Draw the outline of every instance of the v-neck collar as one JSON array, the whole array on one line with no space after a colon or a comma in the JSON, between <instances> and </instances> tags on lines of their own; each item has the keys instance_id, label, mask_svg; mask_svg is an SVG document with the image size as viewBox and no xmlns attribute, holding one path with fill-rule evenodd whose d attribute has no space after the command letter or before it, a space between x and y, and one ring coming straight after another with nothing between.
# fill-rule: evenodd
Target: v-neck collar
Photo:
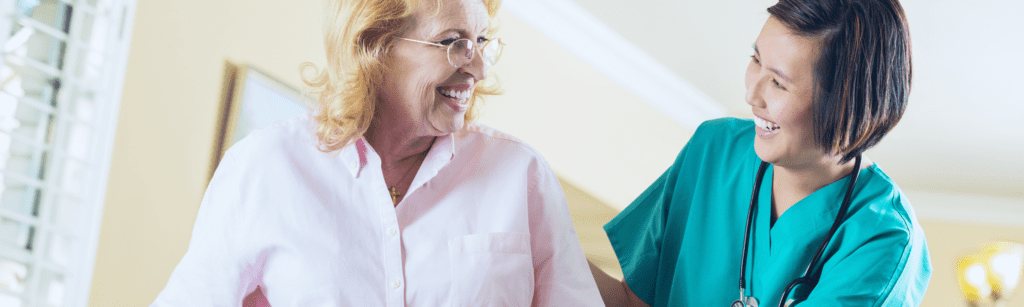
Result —
<instances>
[{"instance_id":1,"label":"v-neck collar","mask_svg":"<svg viewBox=\"0 0 1024 307\"><path fill-rule=\"evenodd\" d=\"M753 229L753 258L751 262L754 277L750 281L753 292L759 299L777 299L776 284L769 289L765 283L772 278L781 277L777 274L788 269L778 268L777 261L799 261L782 257L787 248L792 248L795 241L821 237L830 227L841 204L845 188L848 183L848 176L821 188L799 201L779 216L773 227L770 220L772 213L772 184L774 176L774 166L770 165L765 171L758 197L757 209ZM816 241L809 246L817 248L821 242ZM797 268L803 268L807 264L798 264Z\"/></svg>"},{"instance_id":2,"label":"v-neck collar","mask_svg":"<svg viewBox=\"0 0 1024 307\"><path fill-rule=\"evenodd\" d=\"M757 221L759 225L768 225L768 227L758 227L759 233L758 237L768 240L769 244L770 255L774 256L778 254L773 248L776 244L815 235L820 232L825 232L831 226L840 207L849 178L846 176L815 191L793 205L777 218L773 227L770 222L772 206L771 198L773 189L772 181L774 176L774 166L770 166L766 171L759 199L759 217ZM792 234L806 234L798 236Z\"/></svg>"}]
</instances>

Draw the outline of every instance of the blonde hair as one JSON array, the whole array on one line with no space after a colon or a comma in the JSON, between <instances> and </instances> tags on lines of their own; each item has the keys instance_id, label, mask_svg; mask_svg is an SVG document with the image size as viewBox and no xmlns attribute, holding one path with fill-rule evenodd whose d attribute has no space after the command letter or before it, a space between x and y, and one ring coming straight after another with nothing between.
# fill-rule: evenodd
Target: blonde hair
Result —
<instances>
[{"instance_id":1,"label":"blonde hair","mask_svg":"<svg viewBox=\"0 0 1024 307\"><path fill-rule=\"evenodd\" d=\"M313 89L308 93L315 97L315 109L312 116L316 123L316 135L318 139L318 149L324 152L331 152L341 149L363 136L372 121L376 104L381 98L380 91L385 64L382 60L399 34L408 28L412 20L411 16L424 0L325 0L324 39L327 63L323 70L308 62L300 66L303 81ZM476 118L480 103L485 96L499 94L497 82L479 86L473 92L464 121L469 122ZM494 22L501 0L483 0L490 19L489 36L495 32ZM306 69L312 69L313 77L306 77ZM435 0L438 8L442 0Z\"/></svg>"}]
</instances>

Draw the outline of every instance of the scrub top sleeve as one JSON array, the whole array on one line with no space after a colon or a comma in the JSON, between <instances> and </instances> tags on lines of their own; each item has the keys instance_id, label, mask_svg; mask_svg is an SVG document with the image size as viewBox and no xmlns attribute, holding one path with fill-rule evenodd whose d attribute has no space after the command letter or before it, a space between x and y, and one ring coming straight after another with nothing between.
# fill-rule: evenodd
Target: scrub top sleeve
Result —
<instances>
[{"instance_id":1,"label":"scrub top sleeve","mask_svg":"<svg viewBox=\"0 0 1024 307\"><path fill-rule=\"evenodd\" d=\"M827 263L818 284L810 293L807 300L796 305L801 307L812 306L919 306L929 279L931 270L923 234L918 227L912 227L912 232L904 228L891 227L874 235L866 242L833 263Z\"/></svg>"},{"instance_id":2,"label":"scrub top sleeve","mask_svg":"<svg viewBox=\"0 0 1024 307\"><path fill-rule=\"evenodd\" d=\"M242 172L235 158L229 152L219 165L206 191L200 206L187 252L171 275L167 285L152 304L153 307L174 306L241 306L243 298L254 290L258 282L255 266L239 258L239 250L244 241L242 212L240 202Z\"/></svg>"},{"instance_id":3,"label":"scrub top sleeve","mask_svg":"<svg viewBox=\"0 0 1024 307\"><path fill-rule=\"evenodd\" d=\"M659 272L662 242L664 231L666 206L670 203L671 183L675 180L670 180L673 168L670 168L622 212L604 226L606 232L616 254L623 272L625 281L636 295L649 304L654 301L656 288Z\"/></svg>"},{"instance_id":4,"label":"scrub top sleeve","mask_svg":"<svg viewBox=\"0 0 1024 307\"><path fill-rule=\"evenodd\" d=\"M533 261L535 284L532 306L604 306L603 302L581 246L561 187L555 174L543 159L538 159L529 180L527 201L529 210L530 244Z\"/></svg>"}]
</instances>

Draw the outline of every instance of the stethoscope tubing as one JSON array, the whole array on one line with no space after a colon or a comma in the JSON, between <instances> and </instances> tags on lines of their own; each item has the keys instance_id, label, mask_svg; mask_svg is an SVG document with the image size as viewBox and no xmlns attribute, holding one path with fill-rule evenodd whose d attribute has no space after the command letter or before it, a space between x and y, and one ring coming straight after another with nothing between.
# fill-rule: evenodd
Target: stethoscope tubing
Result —
<instances>
[{"instance_id":1,"label":"stethoscope tubing","mask_svg":"<svg viewBox=\"0 0 1024 307\"><path fill-rule=\"evenodd\" d=\"M801 276L790 283L782 293L778 305L780 307L785 307L785 303L789 293L799 284L805 283L812 288L816 285L820 278L821 270L816 270L812 271L824 252L838 228L842 223L849 208L852 197L852 193L858 179L862 158L859 154L855 159L854 167L849 176L848 186L836 218L827 234ZM762 161L758 170L749 208L746 223L742 252L739 284L740 288L740 300L746 307L747 299L745 296L745 277L750 231L753 222L752 217L757 204L757 199L764 174L769 163Z\"/></svg>"},{"instance_id":2,"label":"stethoscope tubing","mask_svg":"<svg viewBox=\"0 0 1024 307\"><path fill-rule=\"evenodd\" d=\"M745 281L746 263L747 261L749 236L752 225L752 216L755 209L756 211L757 199L761 185L759 181L757 181L754 186L748 211L744 235L744 243L742 247L741 266L739 281L739 286L742 299L745 291ZM765 172L769 164L769 163L763 161L760 165L755 178L758 180L762 179Z\"/></svg>"}]
</instances>

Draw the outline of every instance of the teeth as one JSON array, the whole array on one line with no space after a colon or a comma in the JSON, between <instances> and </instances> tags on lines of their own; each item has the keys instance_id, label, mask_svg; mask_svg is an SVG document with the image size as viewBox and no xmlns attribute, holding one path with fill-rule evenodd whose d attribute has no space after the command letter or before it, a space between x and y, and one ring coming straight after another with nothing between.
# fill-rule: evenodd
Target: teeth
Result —
<instances>
[{"instance_id":1,"label":"teeth","mask_svg":"<svg viewBox=\"0 0 1024 307\"><path fill-rule=\"evenodd\" d=\"M439 87L439 92L443 95L451 98L462 99L466 99L470 97L472 93L472 90L460 91L449 90L441 89Z\"/></svg>"},{"instance_id":2,"label":"teeth","mask_svg":"<svg viewBox=\"0 0 1024 307\"><path fill-rule=\"evenodd\" d=\"M773 131L779 129L779 126L776 124L763 119L759 117L755 117L754 121L757 126L767 131Z\"/></svg>"}]
</instances>

